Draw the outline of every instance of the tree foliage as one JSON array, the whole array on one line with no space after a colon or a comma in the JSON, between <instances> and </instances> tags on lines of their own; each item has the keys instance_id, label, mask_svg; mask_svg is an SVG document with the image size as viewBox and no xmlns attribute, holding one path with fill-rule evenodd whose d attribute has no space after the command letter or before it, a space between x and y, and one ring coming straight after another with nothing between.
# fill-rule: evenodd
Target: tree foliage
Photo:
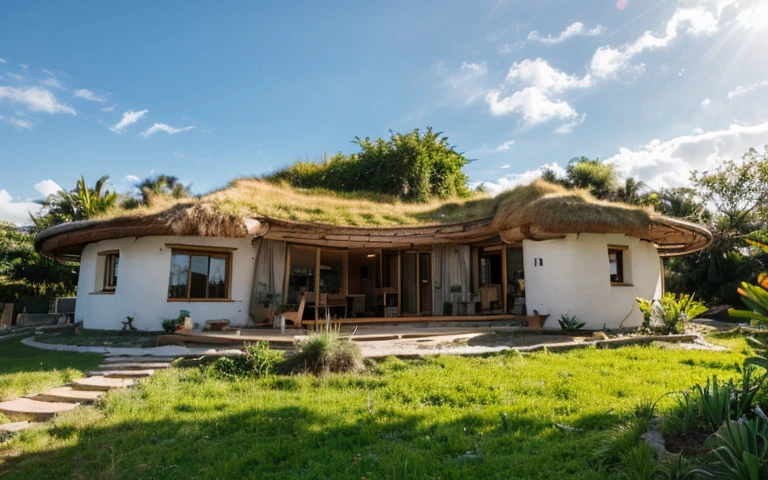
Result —
<instances>
[{"instance_id":1,"label":"tree foliage","mask_svg":"<svg viewBox=\"0 0 768 480\"><path fill-rule=\"evenodd\" d=\"M405 134L391 133L388 139L354 138L361 151L349 155L338 153L322 163L300 162L265 177L269 181L284 181L299 188L319 188L344 192L360 191L393 195L408 201L424 202L434 197L442 198L463 197L471 195L467 184L468 178L461 170L469 161L448 143L448 138L428 127L424 133L417 129Z\"/></svg>"},{"instance_id":2,"label":"tree foliage","mask_svg":"<svg viewBox=\"0 0 768 480\"><path fill-rule=\"evenodd\" d=\"M178 177L164 174L160 174L153 177L148 177L135 185L135 187L139 192L139 200L141 204L149 206L154 196L167 196L178 199L192 196L189 185L182 183Z\"/></svg>"},{"instance_id":3,"label":"tree foliage","mask_svg":"<svg viewBox=\"0 0 768 480\"><path fill-rule=\"evenodd\" d=\"M729 160L721 163L716 169L706 172L693 171L691 177L694 189L679 189L661 202L663 213L691 220L699 219L713 232L714 241L710 247L696 254L673 258L667 262L667 288L675 292L695 291L710 304L742 305L742 300L736 291L743 279L753 279L768 268L768 253L755 244L768 226L766 203L768 196L768 147L761 152L751 148L741 160Z\"/></svg>"},{"instance_id":4,"label":"tree foliage","mask_svg":"<svg viewBox=\"0 0 768 480\"><path fill-rule=\"evenodd\" d=\"M34 235L8 222L0 222L0 302L14 302L25 298L39 296L60 296L73 294L77 283L78 273L78 266L60 264L42 257L34 249Z\"/></svg>"},{"instance_id":5,"label":"tree foliage","mask_svg":"<svg viewBox=\"0 0 768 480\"><path fill-rule=\"evenodd\" d=\"M44 214L30 217L38 230L53 225L71 221L86 220L107 212L116 206L119 194L106 188L109 176L105 175L98 179L92 188L88 186L83 176L77 181L75 188L69 191L61 190L40 202L44 209Z\"/></svg>"}]
</instances>

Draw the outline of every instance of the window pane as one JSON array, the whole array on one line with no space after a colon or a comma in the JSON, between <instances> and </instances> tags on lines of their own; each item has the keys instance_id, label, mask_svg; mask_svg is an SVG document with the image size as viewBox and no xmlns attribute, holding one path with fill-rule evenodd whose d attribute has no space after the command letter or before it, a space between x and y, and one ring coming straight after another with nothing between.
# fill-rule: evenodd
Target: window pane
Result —
<instances>
[{"instance_id":1,"label":"window pane","mask_svg":"<svg viewBox=\"0 0 768 480\"><path fill-rule=\"evenodd\" d=\"M618 275L618 262L617 255L615 252L611 252L610 254L609 252L609 267L610 275L613 276Z\"/></svg>"},{"instance_id":2,"label":"window pane","mask_svg":"<svg viewBox=\"0 0 768 480\"><path fill-rule=\"evenodd\" d=\"M227 281L226 277L227 273L227 262L225 257L210 257L210 271L208 277L208 298L227 298Z\"/></svg>"},{"instance_id":3,"label":"window pane","mask_svg":"<svg viewBox=\"0 0 768 480\"><path fill-rule=\"evenodd\" d=\"M168 297L174 299L187 298L187 294L189 277L189 255L185 254L172 254L171 261L169 288Z\"/></svg>"},{"instance_id":4,"label":"window pane","mask_svg":"<svg viewBox=\"0 0 768 480\"><path fill-rule=\"evenodd\" d=\"M113 260L112 269L110 273L111 277L109 283L110 286L116 286L117 284L118 271L119 263L119 255L115 255L111 257Z\"/></svg>"},{"instance_id":5,"label":"window pane","mask_svg":"<svg viewBox=\"0 0 768 480\"><path fill-rule=\"evenodd\" d=\"M191 261L190 298L206 298L208 278L208 265L209 257L207 256L193 255Z\"/></svg>"}]
</instances>

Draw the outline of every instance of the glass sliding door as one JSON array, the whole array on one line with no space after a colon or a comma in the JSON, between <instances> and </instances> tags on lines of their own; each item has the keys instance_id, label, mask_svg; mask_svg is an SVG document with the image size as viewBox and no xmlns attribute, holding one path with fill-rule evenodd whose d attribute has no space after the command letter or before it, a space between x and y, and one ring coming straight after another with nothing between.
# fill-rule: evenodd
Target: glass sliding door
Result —
<instances>
[{"instance_id":1,"label":"glass sliding door","mask_svg":"<svg viewBox=\"0 0 768 480\"><path fill-rule=\"evenodd\" d=\"M433 307L433 293L432 270L432 263L431 259L432 255L429 253L419 253L419 264L420 296L420 313L423 315L431 315Z\"/></svg>"}]
</instances>

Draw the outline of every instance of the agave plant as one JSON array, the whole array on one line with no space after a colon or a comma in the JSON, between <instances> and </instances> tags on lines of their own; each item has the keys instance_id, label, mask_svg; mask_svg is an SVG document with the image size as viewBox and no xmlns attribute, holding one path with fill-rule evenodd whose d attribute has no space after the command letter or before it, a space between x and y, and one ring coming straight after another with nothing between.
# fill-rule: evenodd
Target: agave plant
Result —
<instances>
[{"instance_id":1,"label":"agave plant","mask_svg":"<svg viewBox=\"0 0 768 480\"><path fill-rule=\"evenodd\" d=\"M705 442L705 446L713 449L708 455L710 462L714 468L712 472L717 478L755 480L768 478L768 423L766 417L758 410L759 415L753 421L744 417L737 420L730 420L726 422Z\"/></svg>"},{"instance_id":2,"label":"agave plant","mask_svg":"<svg viewBox=\"0 0 768 480\"><path fill-rule=\"evenodd\" d=\"M753 324L763 324L768 323L768 274L763 273L758 276L757 284L753 285L743 281L738 291L744 304L753 311L743 310L729 309L728 313L732 317L750 319Z\"/></svg>"},{"instance_id":3,"label":"agave plant","mask_svg":"<svg viewBox=\"0 0 768 480\"><path fill-rule=\"evenodd\" d=\"M706 306L701 302L694 300L696 294L683 294L676 296L672 293L667 293L659 299L655 300L646 300L638 297L636 300L639 308L644 315L643 327L659 330L666 334L679 332L687 321L697 317L707 310Z\"/></svg>"}]
</instances>

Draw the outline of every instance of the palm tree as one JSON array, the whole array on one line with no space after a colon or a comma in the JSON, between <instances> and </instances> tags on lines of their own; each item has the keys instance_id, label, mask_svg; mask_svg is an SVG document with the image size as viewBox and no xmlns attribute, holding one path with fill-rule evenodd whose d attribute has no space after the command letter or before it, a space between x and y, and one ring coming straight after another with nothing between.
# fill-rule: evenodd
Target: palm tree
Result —
<instances>
[{"instance_id":1,"label":"palm tree","mask_svg":"<svg viewBox=\"0 0 768 480\"><path fill-rule=\"evenodd\" d=\"M674 188L672 189L662 189L658 194L659 204L657 208L665 215L695 221L700 220L705 213L705 206L697 200L695 190L688 188Z\"/></svg>"},{"instance_id":2,"label":"palm tree","mask_svg":"<svg viewBox=\"0 0 768 480\"><path fill-rule=\"evenodd\" d=\"M81 176L73 190L69 191L60 190L39 203L48 209L46 215L34 222L38 227L70 221L87 220L112 209L116 204L118 197L116 192L105 189L109 176L105 175L98 179L93 188L89 188L83 176Z\"/></svg>"},{"instance_id":3,"label":"palm tree","mask_svg":"<svg viewBox=\"0 0 768 480\"><path fill-rule=\"evenodd\" d=\"M148 177L134 186L139 190L141 197L141 203L145 205L149 205L153 196L162 195L167 195L176 198L183 198L191 196L190 186L182 183L176 176L160 174L154 177Z\"/></svg>"},{"instance_id":4,"label":"palm tree","mask_svg":"<svg viewBox=\"0 0 768 480\"><path fill-rule=\"evenodd\" d=\"M643 192L643 191L647 189L647 185L643 181L635 179L634 177L628 177L625 181L624 185L619 187L616 191L616 199L622 202L629 204L638 205L645 204L647 199Z\"/></svg>"}]
</instances>

